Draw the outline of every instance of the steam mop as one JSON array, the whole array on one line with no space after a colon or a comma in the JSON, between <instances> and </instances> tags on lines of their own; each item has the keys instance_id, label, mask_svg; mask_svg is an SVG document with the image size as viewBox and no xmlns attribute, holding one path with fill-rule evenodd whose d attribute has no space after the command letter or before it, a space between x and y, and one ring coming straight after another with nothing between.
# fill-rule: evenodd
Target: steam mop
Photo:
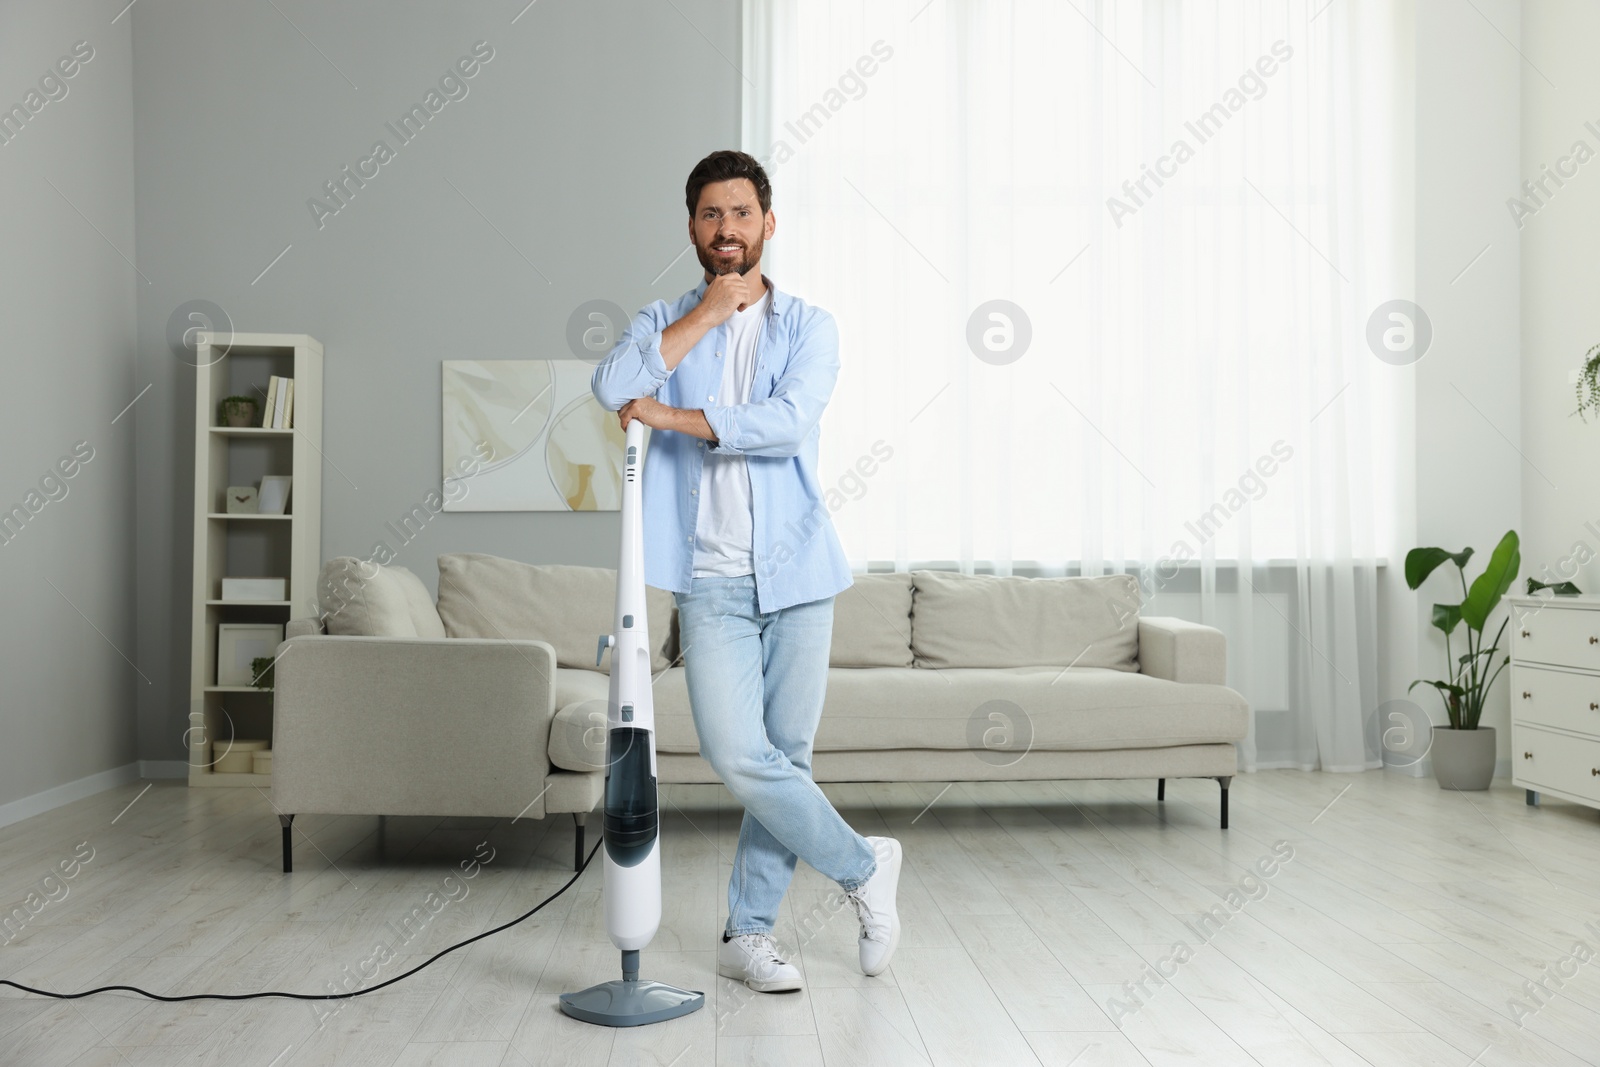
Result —
<instances>
[{"instance_id":1,"label":"steam mop","mask_svg":"<svg viewBox=\"0 0 1600 1067\"><path fill-rule=\"evenodd\" d=\"M604 791L603 846L603 893L607 933L621 953L622 978L559 996L561 1011L579 1020L610 1026L638 1026L686 1015L704 1006L704 993L639 979L639 952L653 939L661 918L660 852L654 726L643 557L641 474L646 427L637 417L628 423L621 506L621 556L617 579L614 633L600 636L596 665L612 647L607 726L607 773Z\"/></svg>"}]
</instances>

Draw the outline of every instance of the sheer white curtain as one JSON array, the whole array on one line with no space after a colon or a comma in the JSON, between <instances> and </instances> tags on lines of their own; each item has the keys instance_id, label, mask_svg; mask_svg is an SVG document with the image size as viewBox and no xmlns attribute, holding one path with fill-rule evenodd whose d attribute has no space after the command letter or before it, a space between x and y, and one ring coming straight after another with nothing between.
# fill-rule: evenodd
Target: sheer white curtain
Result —
<instances>
[{"instance_id":1,"label":"sheer white curtain","mask_svg":"<svg viewBox=\"0 0 1600 1067\"><path fill-rule=\"evenodd\" d=\"M767 165L778 224L763 265L778 285L834 313L842 334L842 373L823 425L822 468L840 538L858 570L933 566L999 573L1139 574L1148 613L1181 614L1229 634L1229 681L1258 709L1241 765L1354 770L1378 766L1375 559L1393 540L1386 487L1399 439L1391 389L1403 369L1376 357L1366 338L1372 310L1405 291L1400 167L1394 151L1398 60L1391 5L1350 0L1260 3L1135 0L746 0L743 148Z\"/></svg>"}]
</instances>

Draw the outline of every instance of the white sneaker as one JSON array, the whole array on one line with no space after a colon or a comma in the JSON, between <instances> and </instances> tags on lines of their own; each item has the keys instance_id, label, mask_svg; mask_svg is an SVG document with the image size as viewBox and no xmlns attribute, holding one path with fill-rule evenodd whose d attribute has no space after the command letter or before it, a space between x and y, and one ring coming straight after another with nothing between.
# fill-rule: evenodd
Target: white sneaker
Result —
<instances>
[{"instance_id":1,"label":"white sneaker","mask_svg":"<svg viewBox=\"0 0 1600 1067\"><path fill-rule=\"evenodd\" d=\"M896 839L882 837L866 837L877 855L877 869L871 878L856 890L846 894L848 900L854 905L860 925L858 947L861 970L868 976L876 976L886 970L896 949L900 934L900 923L896 906L896 896L902 858L902 847Z\"/></svg>"},{"instance_id":2,"label":"white sneaker","mask_svg":"<svg viewBox=\"0 0 1600 1067\"><path fill-rule=\"evenodd\" d=\"M759 992L781 992L801 989L801 971L781 957L774 939L769 934L741 934L722 941L719 946L717 969L720 976L742 981L750 988Z\"/></svg>"}]
</instances>

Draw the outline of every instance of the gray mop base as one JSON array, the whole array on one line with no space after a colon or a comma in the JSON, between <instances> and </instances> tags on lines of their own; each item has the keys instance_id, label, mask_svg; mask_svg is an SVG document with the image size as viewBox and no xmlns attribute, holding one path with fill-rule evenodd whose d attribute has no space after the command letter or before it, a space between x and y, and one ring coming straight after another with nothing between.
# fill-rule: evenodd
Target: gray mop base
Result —
<instances>
[{"instance_id":1,"label":"gray mop base","mask_svg":"<svg viewBox=\"0 0 1600 1067\"><path fill-rule=\"evenodd\" d=\"M704 992L686 990L653 981L612 980L577 992L560 994L559 999L562 1012L582 1021L609 1026L631 1026L649 1024L689 1014L704 1007Z\"/></svg>"}]
</instances>

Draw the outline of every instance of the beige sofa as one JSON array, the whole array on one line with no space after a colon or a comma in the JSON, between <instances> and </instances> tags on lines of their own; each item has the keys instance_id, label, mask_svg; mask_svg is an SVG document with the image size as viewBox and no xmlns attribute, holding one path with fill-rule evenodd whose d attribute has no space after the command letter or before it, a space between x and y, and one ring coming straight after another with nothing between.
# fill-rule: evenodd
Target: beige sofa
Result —
<instances>
[{"instance_id":1,"label":"beige sofa","mask_svg":"<svg viewBox=\"0 0 1600 1067\"><path fill-rule=\"evenodd\" d=\"M320 617L292 620L276 666L272 797L284 825L284 870L290 869L289 824L295 814L490 815L517 819L569 812L577 823L575 862L582 860L585 818L602 800L608 664L595 665L597 641L612 629L616 571L606 568L526 564L476 552L440 555L437 602L411 571L340 557L322 570ZM919 570L855 575L855 585L837 596L825 709L815 740L812 775L818 782L1043 780L1155 778L1163 800L1166 777L1214 777L1221 785L1221 825L1227 827L1227 791L1251 709L1241 695L1225 685L1225 639L1217 629L1167 617L1139 617L1139 587L1133 577L1018 578ZM659 781L669 783L718 781L698 750L679 647L673 594L653 587L646 590L652 639Z\"/></svg>"}]
</instances>

